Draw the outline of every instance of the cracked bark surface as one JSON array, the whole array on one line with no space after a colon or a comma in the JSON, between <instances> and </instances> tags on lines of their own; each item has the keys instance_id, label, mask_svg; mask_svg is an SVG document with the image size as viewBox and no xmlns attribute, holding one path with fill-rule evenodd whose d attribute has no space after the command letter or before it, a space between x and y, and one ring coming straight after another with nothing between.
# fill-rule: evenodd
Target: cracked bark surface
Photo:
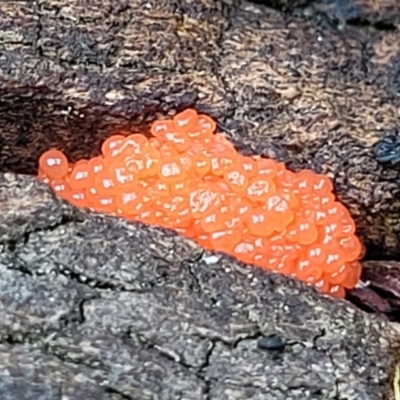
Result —
<instances>
[{"instance_id":1,"label":"cracked bark surface","mask_svg":"<svg viewBox=\"0 0 400 400\"><path fill-rule=\"evenodd\" d=\"M76 209L54 196L46 186L28 175L0 174L0 317L0 391L3 399L77 400L82 399L157 399L208 400L241 399L302 400L307 399L366 400L391 399L390 379L394 364L398 358L398 328L383 318L361 312L347 302L321 296L314 289L292 279L246 266L225 255L206 252L194 243L172 232ZM285 347L280 353L258 348L258 340L273 333L284 339Z\"/></svg>"},{"instance_id":2,"label":"cracked bark surface","mask_svg":"<svg viewBox=\"0 0 400 400\"><path fill-rule=\"evenodd\" d=\"M222 255L211 265L209 255L192 242L167 231L80 211L57 199L33 178L1 173L0 186L0 392L5 400L47 399L168 400L301 399L374 400L391 398L389 383L393 367L398 358L398 335L396 326L379 317L362 313L347 303L319 296L314 290L282 276L255 270ZM52 146L65 150L72 160L97 154L100 142L116 129L145 129L155 117L191 106L218 119L219 126L244 153L258 153L285 161L294 169L309 167L334 177L338 197L352 210L365 243L393 256L399 256L399 170L381 165L373 157L372 146L398 122L398 31L360 30L349 27L342 31L257 5L235 0L218 1L120 0L21 0L0 3L0 172L35 173L38 154ZM258 340L274 332L287 343L282 354L259 350Z\"/></svg>"},{"instance_id":3,"label":"cracked bark surface","mask_svg":"<svg viewBox=\"0 0 400 400\"><path fill-rule=\"evenodd\" d=\"M0 3L0 166L2 171L35 173L38 155L50 147L62 148L73 161L98 154L101 141L117 129L147 129L149 123L156 117L191 106L216 118L220 128L245 153L257 153L284 161L293 169L310 168L333 177L338 198L349 207L356 220L360 236L369 249L389 257L400 257L400 205L400 172L397 167L378 164L373 153L373 146L398 123L400 99L397 95L399 88L399 30L360 29L348 26L341 30L254 4L232 0L221 1L119 0L41 0L36 2L12 1Z\"/></svg>"}]
</instances>

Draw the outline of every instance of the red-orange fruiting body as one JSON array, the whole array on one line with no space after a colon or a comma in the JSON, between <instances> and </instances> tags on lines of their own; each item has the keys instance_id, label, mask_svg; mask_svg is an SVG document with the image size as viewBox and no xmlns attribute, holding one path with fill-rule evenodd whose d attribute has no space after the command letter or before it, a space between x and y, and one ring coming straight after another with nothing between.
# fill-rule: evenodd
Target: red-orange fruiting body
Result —
<instances>
[{"instance_id":1,"label":"red-orange fruiting body","mask_svg":"<svg viewBox=\"0 0 400 400\"><path fill-rule=\"evenodd\" d=\"M346 289L354 288L360 278L364 247L355 234L355 224L348 210L334 198L332 182L328 177L306 170L295 173L286 169L284 164L257 156L244 158L222 133L215 133L217 123L207 115L199 115L194 109L187 109L170 119L154 121L150 130L153 136L149 138L139 133L116 134L105 140L101 148L101 155L89 160L80 160L72 166L62 152L51 148L39 158L39 179L49 184L59 196L78 206L172 229L196 241L206 248L228 253L247 263L295 277L334 297L344 297Z\"/></svg>"}]
</instances>

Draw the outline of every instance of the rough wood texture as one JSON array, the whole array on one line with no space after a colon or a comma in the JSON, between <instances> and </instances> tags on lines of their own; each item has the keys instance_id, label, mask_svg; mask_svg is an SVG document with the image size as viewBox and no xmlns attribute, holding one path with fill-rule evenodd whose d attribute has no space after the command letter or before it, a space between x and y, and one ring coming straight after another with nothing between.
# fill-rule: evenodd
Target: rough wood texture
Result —
<instances>
[{"instance_id":1,"label":"rough wood texture","mask_svg":"<svg viewBox=\"0 0 400 400\"><path fill-rule=\"evenodd\" d=\"M213 255L204 251L192 242L170 232L113 218L84 213L55 198L47 187L31 177L0 173L0 393L3 400L80 400L84 399L109 400L244 400L366 400L391 399L390 378L398 353L398 334L395 327L382 318L363 313L346 302L321 296L311 288L285 277L245 266L223 255ZM259 349L259 341L271 334L278 335L286 345L281 352Z\"/></svg>"},{"instance_id":2,"label":"rough wood texture","mask_svg":"<svg viewBox=\"0 0 400 400\"><path fill-rule=\"evenodd\" d=\"M145 126L158 115L192 106L217 118L220 126L244 153L259 153L285 161L294 169L309 167L333 177L339 198L350 208L357 221L359 232L366 245L389 256L400 256L400 198L399 170L392 166L382 166L375 159L372 147L386 131L398 123L400 104L398 89L400 31L364 30L348 27L340 31L257 5L235 1L191 0L170 1L166 0L41 0L36 2L12 1L0 2L0 170L30 173L35 171L38 155L51 146L63 148L72 159L97 154L101 140L117 127L134 128Z\"/></svg>"}]
</instances>

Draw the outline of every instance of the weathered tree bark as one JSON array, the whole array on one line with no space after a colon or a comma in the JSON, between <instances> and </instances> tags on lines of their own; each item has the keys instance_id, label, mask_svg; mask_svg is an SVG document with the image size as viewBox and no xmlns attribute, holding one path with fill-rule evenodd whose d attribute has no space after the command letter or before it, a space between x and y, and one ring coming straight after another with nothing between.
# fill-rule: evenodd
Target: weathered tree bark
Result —
<instances>
[{"instance_id":1,"label":"weathered tree bark","mask_svg":"<svg viewBox=\"0 0 400 400\"><path fill-rule=\"evenodd\" d=\"M243 265L224 255L212 255L181 236L155 228L77 210L55 197L47 187L31 177L2 174L0 178L1 211L0 216L0 398L10 400L110 399L217 400L301 400L308 399L365 400L392 399L390 383L399 348L398 329L382 318L361 312L348 303L319 295L314 289L291 279ZM264 342L280 340L284 347L279 351L267 350Z\"/></svg>"},{"instance_id":2,"label":"weathered tree bark","mask_svg":"<svg viewBox=\"0 0 400 400\"><path fill-rule=\"evenodd\" d=\"M3 399L97 399L230 400L237 399L298 400L311 399L364 400L391 399L390 379L399 355L396 327L380 317L364 314L345 302L322 297L309 287L281 276L246 267L225 256L212 257L190 241L169 232L77 210L55 198L47 188L30 177L0 174L0 392ZM341 32L263 7L237 1L101 0L41 0L0 2L0 170L34 174L39 153L54 145L66 151L72 160L97 154L100 142L117 128L145 128L157 116L192 106L215 117L221 129L245 152L262 154L285 161L293 168L309 167L333 177L339 198L350 207L365 243L399 256L398 235L400 228L399 171L378 164L371 148L398 120L398 32L360 31L348 27ZM285 345L281 353L259 348L271 333L282 339Z\"/></svg>"},{"instance_id":3,"label":"weathered tree bark","mask_svg":"<svg viewBox=\"0 0 400 400\"><path fill-rule=\"evenodd\" d=\"M372 147L382 136L383 132L397 126L400 106L399 89L399 31L362 30L349 27L339 31L257 5L228 0L181 1L91 0L42 0L37 2L17 1L0 3L0 128L0 170L34 174L39 153L52 146L63 148L72 159L98 154L100 141L118 127L143 128L158 115L187 107L194 107L217 118L220 126L243 152L261 154L287 162L294 169L309 167L333 177L338 196L351 210L357 222L359 232L368 248L392 257L400 255L400 189L398 168L380 165L375 159Z\"/></svg>"}]
</instances>

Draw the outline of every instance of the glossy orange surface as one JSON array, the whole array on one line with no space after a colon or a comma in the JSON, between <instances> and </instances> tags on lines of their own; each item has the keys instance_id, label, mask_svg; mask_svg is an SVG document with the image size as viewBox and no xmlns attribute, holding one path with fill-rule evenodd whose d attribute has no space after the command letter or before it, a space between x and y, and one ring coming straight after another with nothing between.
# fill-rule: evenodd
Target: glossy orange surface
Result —
<instances>
[{"instance_id":1,"label":"glossy orange surface","mask_svg":"<svg viewBox=\"0 0 400 400\"><path fill-rule=\"evenodd\" d=\"M216 123L209 116L197 114L196 110L188 109L169 120L155 121L151 127L152 139L138 133L126 135L114 134L103 143L100 156L71 165L63 153L52 148L40 157L38 177L50 185L59 196L78 206L172 229L195 240L204 247L228 253L247 263L293 276L314 285L320 290L337 297L344 297L346 289L352 289L359 280L361 272L360 258L363 254L363 246L355 234L355 224L347 209L334 198L332 183L328 177L306 170L296 173L287 170L283 164L257 156L244 158L222 133L215 133Z\"/></svg>"}]
</instances>

